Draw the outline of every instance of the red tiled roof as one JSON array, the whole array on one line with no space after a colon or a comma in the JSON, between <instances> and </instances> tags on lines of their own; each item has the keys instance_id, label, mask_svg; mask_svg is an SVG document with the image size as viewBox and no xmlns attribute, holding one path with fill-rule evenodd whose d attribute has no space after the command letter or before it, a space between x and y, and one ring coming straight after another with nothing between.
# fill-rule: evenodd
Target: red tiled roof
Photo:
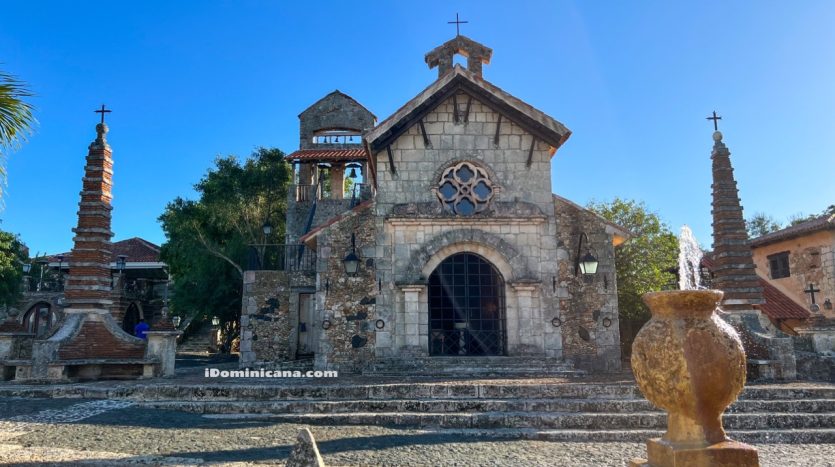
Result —
<instances>
[{"instance_id":1,"label":"red tiled roof","mask_svg":"<svg viewBox=\"0 0 835 467\"><path fill-rule=\"evenodd\" d=\"M783 293L764 279L758 276L759 283L763 288L764 304L759 305L760 310L772 320L797 319L808 319L812 314L802 306ZM714 268L714 263L710 252L706 252L701 261L702 265L710 269Z\"/></svg>"},{"instance_id":2,"label":"red tiled roof","mask_svg":"<svg viewBox=\"0 0 835 467\"><path fill-rule=\"evenodd\" d=\"M284 158L289 161L344 161L367 160L367 154L364 148L352 148L350 149L306 149L296 151Z\"/></svg>"},{"instance_id":3,"label":"red tiled roof","mask_svg":"<svg viewBox=\"0 0 835 467\"><path fill-rule=\"evenodd\" d=\"M765 280L759 277L760 283L764 289L763 293L766 303L760 305L760 310L773 320L792 319L806 319L810 317L811 313L791 299Z\"/></svg>"},{"instance_id":4,"label":"red tiled roof","mask_svg":"<svg viewBox=\"0 0 835 467\"><path fill-rule=\"evenodd\" d=\"M112 252L111 261L115 262L120 255L126 255L126 262L135 263L154 263L159 262L160 247L152 243L137 237L132 238L112 243ZM72 256L70 252L62 254L65 265ZM58 262L57 255L53 255L46 258L50 263L54 262Z\"/></svg>"},{"instance_id":5,"label":"red tiled roof","mask_svg":"<svg viewBox=\"0 0 835 467\"><path fill-rule=\"evenodd\" d=\"M831 229L835 229L835 215L823 216L807 221L752 239L749 244L753 247L757 247L766 245L772 243L790 239L811 233Z\"/></svg>"}]
</instances>

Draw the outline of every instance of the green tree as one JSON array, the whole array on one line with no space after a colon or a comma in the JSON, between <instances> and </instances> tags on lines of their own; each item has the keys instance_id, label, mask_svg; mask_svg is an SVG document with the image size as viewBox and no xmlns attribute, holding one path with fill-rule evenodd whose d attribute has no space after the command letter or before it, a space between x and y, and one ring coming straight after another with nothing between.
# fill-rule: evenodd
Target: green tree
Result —
<instances>
[{"instance_id":1,"label":"green tree","mask_svg":"<svg viewBox=\"0 0 835 467\"><path fill-rule=\"evenodd\" d=\"M617 248L615 253L618 291L618 304L621 317L632 320L649 319L650 313L640 297L645 293L660 290L675 281L675 275L670 271L678 265L678 239L656 213L650 212L643 202L616 198L610 202L591 202L587 207L606 219L619 225L632 232L633 237Z\"/></svg>"},{"instance_id":2,"label":"green tree","mask_svg":"<svg viewBox=\"0 0 835 467\"><path fill-rule=\"evenodd\" d=\"M6 175L5 164L5 158L6 152L19 146L26 138L27 134L31 133L36 121L33 115L33 108L25 99L32 96L25 84L12 75L0 71L0 181L5 182ZM0 195L2 195L2 183L0 183Z\"/></svg>"},{"instance_id":3,"label":"green tree","mask_svg":"<svg viewBox=\"0 0 835 467\"><path fill-rule=\"evenodd\" d=\"M749 238L756 238L778 230L783 229L782 225L771 216L761 212L755 214L745 221Z\"/></svg>"},{"instance_id":4,"label":"green tree","mask_svg":"<svg viewBox=\"0 0 835 467\"><path fill-rule=\"evenodd\" d=\"M234 156L217 158L214 165L195 187L200 197L197 201L178 198L168 204L165 211L159 218L168 241L161 248L161 259L168 264L175 283L171 309L181 315L194 315L219 316L224 322L236 320L240 313L242 278L250 252L249 245L283 242L287 190L291 179L291 168L284 160L284 153L277 149L258 148L243 164ZM266 238L262 228L268 222L272 227L270 238Z\"/></svg>"},{"instance_id":5,"label":"green tree","mask_svg":"<svg viewBox=\"0 0 835 467\"><path fill-rule=\"evenodd\" d=\"M0 305L7 305L11 306L17 303L21 293L22 277L22 265L26 260L24 253L24 249L18 237L10 233L4 231L0 231Z\"/></svg>"}]
</instances>

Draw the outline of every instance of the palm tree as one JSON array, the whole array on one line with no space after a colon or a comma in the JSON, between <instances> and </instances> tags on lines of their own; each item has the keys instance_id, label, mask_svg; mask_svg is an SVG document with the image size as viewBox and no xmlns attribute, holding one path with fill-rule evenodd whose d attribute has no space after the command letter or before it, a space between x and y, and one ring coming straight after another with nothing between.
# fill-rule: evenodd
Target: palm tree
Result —
<instances>
[{"instance_id":1,"label":"palm tree","mask_svg":"<svg viewBox=\"0 0 835 467\"><path fill-rule=\"evenodd\" d=\"M33 95L24 84L11 74L0 71L0 196L2 196L2 189L6 179L5 160L5 150L15 149L25 140L27 135L31 133L36 121L33 115L31 104L27 103L24 99Z\"/></svg>"}]
</instances>

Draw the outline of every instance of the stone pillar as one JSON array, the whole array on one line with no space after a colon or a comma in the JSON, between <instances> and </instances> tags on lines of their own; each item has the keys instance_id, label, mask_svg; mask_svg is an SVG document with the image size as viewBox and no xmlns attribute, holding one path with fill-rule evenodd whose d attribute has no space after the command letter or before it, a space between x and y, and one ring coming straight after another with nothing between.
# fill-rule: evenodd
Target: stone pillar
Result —
<instances>
[{"instance_id":1,"label":"stone pillar","mask_svg":"<svg viewBox=\"0 0 835 467\"><path fill-rule=\"evenodd\" d=\"M514 355L537 354L542 354L541 347L537 341L537 335L541 335L541 330L534 324L542 322L540 306L535 306L537 283L527 282L518 282L510 284L516 293L517 303L519 344L514 351ZM508 321L508 333L511 329L511 323Z\"/></svg>"},{"instance_id":2,"label":"stone pillar","mask_svg":"<svg viewBox=\"0 0 835 467\"><path fill-rule=\"evenodd\" d=\"M176 339L182 332L174 330L169 331L165 330L146 331L147 340L146 359L156 359L158 362L153 375L146 375L144 376L165 377L171 377L175 376Z\"/></svg>"},{"instance_id":3,"label":"stone pillar","mask_svg":"<svg viewBox=\"0 0 835 467\"><path fill-rule=\"evenodd\" d=\"M111 214L113 162L111 150L105 138L108 129L105 124L101 123L96 126L97 138L89 147L79 206L77 227L72 230L75 234L73 250L69 264L70 270L65 290L67 308L65 313L93 312L107 313L112 303L111 296L111 273L110 269L112 232L110 228L111 222Z\"/></svg>"},{"instance_id":4,"label":"stone pillar","mask_svg":"<svg viewBox=\"0 0 835 467\"><path fill-rule=\"evenodd\" d=\"M344 165L340 165L334 164L330 169L331 193L331 199L343 199L344 181Z\"/></svg>"},{"instance_id":5,"label":"stone pillar","mask_svg":"<svg viewBox=\"0 0 835 467\"><path fill-rule=\"evenodd\" d=\"M713 134L714 144L712 155L713 190L712 213L713 218L714 278L714 286L725 293L722 308L727 312L752 310L754 305L764 303L763 290L756 275L751 249L749 245L746 226L730 159L730 152L722 141L722 133L717 131Z\"/></svg>"},{"instance_id":6,"label":"stone pillar","mask_svg":"<svg viewBox=\"0 0 835 467\"><path fill-rule=\"evenodd\" d=\"M428 353L426 342L428 341L428 322L425 332L421 333L420 318L420 294L425 291L426 286L421 284L412 284L401 286L404 296L404 306L403 319L404 325L402 328L398 326L398 331L403 330L403 349L406 349L417 354L423 355Z\"/></svg>"}]
</instances>

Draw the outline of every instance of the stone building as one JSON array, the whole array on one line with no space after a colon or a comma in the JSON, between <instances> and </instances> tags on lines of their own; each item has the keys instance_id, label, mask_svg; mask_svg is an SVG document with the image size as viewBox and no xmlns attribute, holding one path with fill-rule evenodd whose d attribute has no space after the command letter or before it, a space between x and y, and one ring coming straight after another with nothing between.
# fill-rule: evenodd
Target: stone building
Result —
<instances>
[{"instance_id":1,"label":"stone building","mask_svg":"<svg viewBox=\"0 0 835 467\"><path fill-rule=\"evenodd\" d=\"M623 229L552 193L550 161L572 133L561 123L483 79L481 65L489 63L493 50L459 35L425 55L428 67L438 69L438 79L382 122L351 97L335 90L300 114L300 149L287 157L295 167L296 181L289 194L285 246L260 248L258 266L245 273L242 319L241 366L254 367L310 357L316 368L358 372L433 372L451 368L545 371L558 368L608 372L621 369L614 248L628 237ZM456 53L467 57L467 68L452 64ZM353 181L351 191L344 190L346 176Z\"/></svg>"}]
</instances>

